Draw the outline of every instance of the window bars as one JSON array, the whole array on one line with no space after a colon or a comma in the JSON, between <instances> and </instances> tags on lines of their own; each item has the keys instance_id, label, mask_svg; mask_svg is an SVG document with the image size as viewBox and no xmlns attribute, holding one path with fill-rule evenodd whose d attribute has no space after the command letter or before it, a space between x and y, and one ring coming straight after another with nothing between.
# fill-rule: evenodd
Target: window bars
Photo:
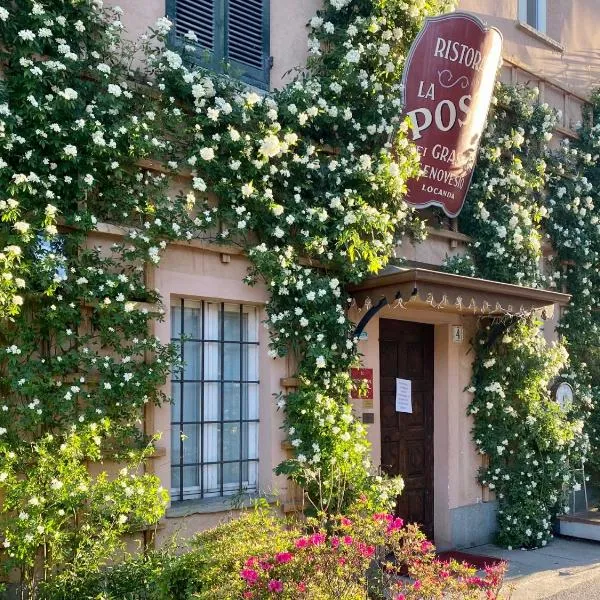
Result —
<instances>
[{"instance_id":1,"label":"window bars","mask_svg":"<svg viewBox=\"0 0 600 600\"><path fill-rule=\"evenodd\" d=\"M224 496L257 489L259 398L258 361L258 316L256 307L245 305L220 302L180 299L171 309L171 339L178 347L184 367L172 373L171 464L171 497L173 501Z\"/></svg>"}]
</instances>

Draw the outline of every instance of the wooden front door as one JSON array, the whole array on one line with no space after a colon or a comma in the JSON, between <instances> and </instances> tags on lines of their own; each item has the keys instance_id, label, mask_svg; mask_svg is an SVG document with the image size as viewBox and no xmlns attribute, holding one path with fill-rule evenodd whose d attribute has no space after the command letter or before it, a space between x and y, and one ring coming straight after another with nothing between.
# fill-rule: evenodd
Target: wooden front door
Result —
<instances>
[{"instance_id":1,"label":"wooden front door","mask_svg":"<svg viewBox=\"0 0 600 600\"><path fill-rule=\"evenodd\" d=\"M394 320L380 319L379 343L380 353L380 387L382 452L381 461L383 471L390 475L402 475L406 487L398 500L396 513L406 521L419 523L427 535L432 539L434 518L433 509L433 467L434 463L433 440L434 338L434 330L432 325ZM412 387L412 414L397 412L395 400L396 378L410 379Z\"/></svg>"}]
</instances>

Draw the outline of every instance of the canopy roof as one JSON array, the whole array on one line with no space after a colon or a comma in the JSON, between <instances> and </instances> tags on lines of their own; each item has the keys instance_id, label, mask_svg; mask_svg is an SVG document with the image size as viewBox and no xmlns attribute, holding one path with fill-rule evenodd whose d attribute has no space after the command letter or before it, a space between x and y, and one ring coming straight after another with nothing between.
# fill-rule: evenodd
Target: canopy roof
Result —
<instances>
[{"instance_id":1,"label":"canopy roof","mask_svg":"<svg viewBox=\"0 0 600 600\"><path fill-rule=\"evenodd\" d=\"M389 266L378 274L367 279L360 284L350 288L350 292L357 307L367 309L385 299L389 305L419 308L433 308L452 313L464 314L487 315L543 313L545 317L551 316L555 305L567 305L571 295L537 288L533 288L419 268L403 268L395 266Z\"/></svg>"}]
</instances>

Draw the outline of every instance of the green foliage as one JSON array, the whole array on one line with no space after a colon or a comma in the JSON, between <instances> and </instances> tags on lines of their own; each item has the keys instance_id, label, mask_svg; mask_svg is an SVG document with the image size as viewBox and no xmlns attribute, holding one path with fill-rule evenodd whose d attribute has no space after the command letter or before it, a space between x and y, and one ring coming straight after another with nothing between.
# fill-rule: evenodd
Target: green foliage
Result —
<instances>
[{"instance_id":1,"label":"green foliage","mask_svg":"<svg viewBox=\"0 0 600 600\"><path fill-rule=\"evenodd\" d=\"M460 275L472 277L476 277L477 270L472 258L469 254L455 255L447 258L444 262L443 268L448 272Z\"/></svg>"},{"instance_id":2,"label":"green foliage","mask_svg":"<svg viewBox=\"0 0 600 600\"><path fill-rule=\"evenodd\" d=\"M531 286L539 286L543 279L539 270L542 236L540 225L546 210L543 204L542 195L547 179L546 147L556 123L556 113L546 105L537 103L537 89L497 84L492 107L482 139L480 152L467 200L459 218L460 229L474 239L469 249L477 268L477 276L488 279Z\"/></svg>"},{"instance_id":3,"label":"green foliage","mask_svg":"<svg viewBox=\"0 0 600 600\"><path fill-rule=\"evenodd\" d=\"M290 547L295 536L299 536L299 531L292 523L288 523L262 507L255 510L244 512L241 516L211 530L198 534L193 541L191 552L194 556L194 563L201 566L195 574L194 579L199 583L197 597L209 599L216 597L225 598L236 598L241 596L244 588L244 581L238 576L248 556L283 551Z\"/></svg>"},{"instance_id":4,"label":"green foliage","mask_svg":"<svg viewBox=\"0 0 600 600\"><path fill-rule=\"evenodd\" d=\"M573 295L571 301L564 311L558 329L568 344L573 373L581 387L587 387L582 408L586 413L585 431L589 435L591 451L588 458L596 470L600 468L600 348L597 340L600 333L600 319L598 290L600 285L599 269L600 261L600 198L597 191L600 180L599 156L600 148L600 127L596 124L600 106L600 98L597 91L591 98L591 104L584 115L584 120L579 130L579 139L572 143L564 142L558 152L553 155L553 175L548 185L547 204L548 208L547 231L556 252L555 275L556 283Z\"/></svg>"},{"instance_id":5,"label":"green foliage","mask_svg":"<svg viewBox=\"0 0 600 600\"><path fill-rule=\"evenodd\" d=\"M348 516L330 515L302 523L289 521L260 506L197 536L185 554L177 554L171 549L128 560L117 566L42 585L40 600L66 600L75 594L83 600L142 600L183 600L217 598L225 600L271 598L275 596L293 599L329 600L334 597L343 600L390 597L410 599L427 598L454 598L462 600L499 599L505 565L487 569L485 575L477 577L474 569L456 562L443 562L436 559L434 548L415 525L404 526L403 520L385 513L372 513L363 502L348 509ZM412 579L399 579L398 574L408 572Z\"/></svg>"},{"instance_id":6,"label":"green foliage","mask_svg":"<svg viewBox=\"0 0 600 600\"><path fill-rule=\"evenodd\" d=\"M155 475L135 475L140 463L153 448L131 455L129 466L123 467L117 477L109 479L104 471L93 477L86 466L89 461L99 461L102 456L102 443L109 432L108 418L97 424L87 425L64 436L48 434L29 446L23 445L14 452L10 444L0 443L0 455L4 469L0 474L5 491L3 510L6 516L2 519L5 546L10 556L4 567L19 566L29 573L33 572L38 548L43 548L45 553L52 556L54 565L60 570L68 569L76 572L95 565L110 557L121 536L132 528L141 528L160 519L167 500L166 494Z\"/></svg>"},{"instance_id":7,"label":"green foliage","mask_svg":"<svg viewBox=\"0 0 600 600\"><path fill-rule=\"evenodd\" d=\"M552 520L558 511L564 510L566 502L564 492L573 482L572 464L577 464L585 450L585 439L581 435L583 423L570 406L563 410L550 397L550 384L566 365L567 353L561 345L548 345L538 331L540 323L533 319L495 320L483 328L475 343L478 351L471 387L467 390L474 395L468 411L473 417L473 434L478 450L489 458L489 466L481 470L480 482L495 491L498 502L498 542L504 546L529 548L545 545L552 536Z\"/></svg>"},{"instance_id":8,"label":"green foliage","mask_svg":"<svg viewBox=\"0 0 600 600\"><path fill-rule=\"evenodd\" d=\"M241 598L245 585L239 574L247 558L252 555L283 551L292 546L294 538L300 536L300 529L294 523L286 521L264 506L258 505L253 509L244 511L238 516L196 536L187 548L168 547L144 556L132 557L120 564L106 569L83 569L77 572L71 572L42 586L40 594L40 600L65 600L72 597L73 590L77 590L77 598L83 600L120 600L124 598L155 600L190 600L194 598Z\"/></svg>"},{"instance_id":9,"label":"green foliage","mask_svg":"<svg viewBox=\"0 0 600 600\"><path fill-rule=\"evenodd\" d=\"M177 557L166 551L164 552L151 552L144 556L130 557L116 565L101 570L95 569L84 570L77 573L67 573L42 583L37 593L40 600L70 600L74 598L81 600L161 600L157 586L163 573L172 563L179 564ZM185 596L172 595L167 597L174 600L189 598Z\"/></svg>"},{"instance_id":10,"label":"green foliage","mask_svg":"<svg viewBox=\"0 0 600 600\"><path fill-rule=\"evenodd\" d=\"M593 371L585 363L596 354L595 320L592 316L596 267L594 247L598 234L592 199L584 196L592 190L584 172L592 168L592 157L566 144L559 152L551 151L548 144L559 115L547 105L537 102L537 90L498 85L468 199L460 218L462 230L474 237L469 249L474 259L472 274L494 280L533 286L565 287L574 297L559 323L562 345L547 349L534 324L526 320L497 324L482 333L477 343L473 388L475 395L469 411L474 420L473 436L480 451L489 456L490 466L482 472L481 481L496 491L500 506L498 540L502 545L533 547L545 544L551 536L551 522L558 510L568 510L562 494L573 486L572 472L590 452L599 442L593 409L595 395ZM575 403L565 414L550 398L548 388L559 375L570 382L575 392ZM541 241L549 237L557 255L554 272L542 273ZM447 260L447 269L464 274L464 259ZM594 133L582 133L582 140L588 140ZM577 197L567 203L567 193ZM563 274L563 261L570 261ZM567 363L566 347L572 356Z\"/></svg>"}]
</instances>

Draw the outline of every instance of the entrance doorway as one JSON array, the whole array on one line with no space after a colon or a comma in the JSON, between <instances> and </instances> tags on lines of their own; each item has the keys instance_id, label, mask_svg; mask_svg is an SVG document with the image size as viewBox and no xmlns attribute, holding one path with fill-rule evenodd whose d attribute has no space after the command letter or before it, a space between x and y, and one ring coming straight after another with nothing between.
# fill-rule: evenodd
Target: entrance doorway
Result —
<instances>
[{"instance_id":1,"label":"entrance doorway","mask_svg":"<svg viewBox=\"0 0 600 600\"><path fill-rule=\"evenodd\" d=\"M425 324L380 318L379 324L381 439L381 462L383 471L389 475L402 475L405 487L397 502L396 513L406 521L419 523L429 538L433 540L434 512L433 486L434 468L434 453L433 449L434 431L433 397L434 383L434 326ZM396 378L411 380L412 394L412 413L397 412L395 399L396 391Z\"/></svg>"}]
</instances>

